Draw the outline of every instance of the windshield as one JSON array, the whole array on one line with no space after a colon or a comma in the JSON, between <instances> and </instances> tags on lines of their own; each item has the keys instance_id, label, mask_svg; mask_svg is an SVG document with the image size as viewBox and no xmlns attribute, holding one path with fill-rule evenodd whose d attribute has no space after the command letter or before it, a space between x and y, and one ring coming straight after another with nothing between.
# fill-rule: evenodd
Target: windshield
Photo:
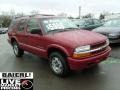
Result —
<instances>
[{"instance_id":1,"label":"windshield","mask_svg":"<svg viewBox=\"0 0 120 90\"><path fill-rule=\"evenodd\" d=\"M110 20L105 23L104 26L107 27L120 27L120 20L118 19L113 19L115 20Z\"/></svg>"},{"instance_id":2,"label":"windshield","mask_svg":"<svg viewBox=\"0 0 120 90\"><path fill-rule=\"evenodd\" d=\"M47 32L59 31L57 32L61 31L72 30L77 29L77 27L71 20L63 18L54 18L52 19L45 19L42 21L43 27L44 27L46 32Z\"/></svg>"},{"instance_id":3,"label":"windshield","mask_svg":"<svg viewBox=\"0 0 120 90\"><path fill-rule=\"evenodd\" d=\"M81 26L84 25L93 25L94 24L93 20L89 19L87 20L77 20L76 23Z\"/></svg>"}]
</instances>

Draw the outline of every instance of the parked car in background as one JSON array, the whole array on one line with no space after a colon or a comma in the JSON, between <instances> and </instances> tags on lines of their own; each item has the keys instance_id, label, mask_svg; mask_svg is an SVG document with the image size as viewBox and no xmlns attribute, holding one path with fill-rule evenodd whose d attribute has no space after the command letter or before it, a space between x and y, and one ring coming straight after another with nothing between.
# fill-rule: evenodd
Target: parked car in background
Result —
<instances>
[{"instance_id":1,"label":"parked car in background","mask_svg":"<svg viewBox=\"0 0 120 90\"><path fill-rule=\"evenodd\" d=\"M13 47L14 54L18 57L21 57L24 53L24 51L27 51L37 55L39 55L49 60L51 69L56 75L62 76L67 75L70 70L81 70L95 65L101 62L102 61L106 60L110 53L111 49L109 46L109 42L107 38L103 35L94 32L83 30L78 29L76 25L70 20L66 18L54 16L38 15L34 15L36 16L24 17L18 18L13 21L12 22L10 26L8 34L9 38L8 40Z\"/></svg>"},{"instance_id":2,"label":"parked car in background","mask_svg":"<svg viewBox=\"0 0 120 90\"><path fill-rule=\"evenodd\" d=\"M8 32L8 28L0 28L0 34L4 34Z\"/></svg>"},{"instance_id":3,"label":"parked car in background","mask_svg":"<svg viewBox=\"0 0 120 90\"><path fill-rule=\"evenodd\" d=\"M96 19L76 19L72 21L81 29L90 30L91 30L103 25L103 21Z\"/></svg>"},{"instance_id":4,"label":"parked car in background","mask_svg":"<svg viewBox=\"0 0 120 90\"><path fill-rule=\"evenodd\" d=\"M120 18L118 18L109 20L107 22L106 21L104 25L93 30L94 31L102 34L108 37L110 41L110 43L120 43Z\"/></svg>"}]
</instances>

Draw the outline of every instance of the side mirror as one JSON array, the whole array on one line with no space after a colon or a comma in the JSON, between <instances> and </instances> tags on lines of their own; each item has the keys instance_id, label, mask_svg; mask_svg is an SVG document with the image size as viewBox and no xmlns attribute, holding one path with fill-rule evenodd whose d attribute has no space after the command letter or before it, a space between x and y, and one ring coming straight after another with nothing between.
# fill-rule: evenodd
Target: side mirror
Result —
<instances>
[{"instance_id":1,"label":"side mirror","mask_svg":"<svg viewBox=\"0 0 120 90\"><path fill-rule=\"evenodd\" d=\"M77 27L80 27L80 25L77 25Z\"/></svg>"},{"instance_id":2,"label":"side mirror","mask_svg":"<svg viewBox=\"0 0 120 90\"><path fill-rule=\"evenodd\" d=\"M31 32L31 34L37 34L42 35L41 29L32 29Z\"/></svg>"},{"instance_id":3,"label":"side mirror","mask_svg":"<svg viewBox=\"0 0 120 90\"><path fill-rule=\"evenodd\" d=\"M89 25L86 23L83 25L86 27Z\"/></svg>"}]
</instances>

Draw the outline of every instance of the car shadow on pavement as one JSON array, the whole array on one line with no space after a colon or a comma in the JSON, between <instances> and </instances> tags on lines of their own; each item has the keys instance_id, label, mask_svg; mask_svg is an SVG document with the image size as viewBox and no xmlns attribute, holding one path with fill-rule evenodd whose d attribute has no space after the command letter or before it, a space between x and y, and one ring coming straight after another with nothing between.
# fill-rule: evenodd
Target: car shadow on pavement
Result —
<instances>
[{"instance_id":1,"label":"car shadow on pavement","mask_svg":"<svg viewBox=\"0 0 120 90\"><path fill-rule=\"evenodd\" d=\"M117 48L120 47L120 43L113 43L115 44L111 44L109 45L113 48Z\"/></svg>"},{"instance_id":2,"label":"car shadow on pavement","mask_svg":"<svg viewBox=\"0 0 120 90\"><path fill-rule=\"evenodd\" d=\"M74 76L73 77L77 75L84 75L82 76L87 75L89 75L87 76L92 75L99 73L100 69L99 65L95 65L95 66L82 70L76 71L72 71L70 76Z\"/></svg>"},{"instance_id":3,"label":"car shadow on pavement","mask_svg":"<svg viewBox=\"0 0 120 90\"><path fill-rule=\"evenodd\" d=\"M120 43L116 43L114 44L110 44L110 46L112 50L110 56L114 58L120 59Z\"/></svg>"},{"instance_id":4,"label":"car shadow on pavement","mask_svg":"<svg viewBox=\"0 0 120 90\"><path fill-rule=\"evenodd\" d=\"M49 71L47 72L51 72L50 74L52 74L52 73L49 65L49 60L41 57L40 56L36 56L32 54L28 53L27 52L24 56L25 60L27 60L27 62L29 58L29 63L30 62L34 64L36 63L37 66L39 66L39 68L41 71L46 72L48 69ZM70 78L68 77L73 77L77 75L93 75L99 73L100 69L100 66L98 65L94 65L96 66L93 66L89 68L83 70L75 71L70 71L69 75L67 77ZM65 78L66 78L66 77L62 77Z\"/></svg>"}]
</instances>

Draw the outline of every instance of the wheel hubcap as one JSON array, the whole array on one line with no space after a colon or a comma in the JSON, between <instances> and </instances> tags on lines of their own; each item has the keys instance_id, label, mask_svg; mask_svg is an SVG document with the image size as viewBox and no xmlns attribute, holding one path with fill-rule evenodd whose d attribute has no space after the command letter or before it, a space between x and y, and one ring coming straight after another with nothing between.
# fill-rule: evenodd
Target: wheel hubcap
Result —
<instances>
[{"instance_id":1,"label":"wheel hubcap","mask_svg":"<svg viewBox=\"0 0 120 90\"><path fill-rule=\"evenodd\" d=\"M17 55L18 53L18 46L16 45L14 45L13 49L15 54Z\"/></svg>"},{"instance_id":2,"label":"wheel hubcap","mask_svg":"<svg viewBox=\"0 0 120 90\"><path fill-rule=\"evenodd\" d=\"M54 71L55 72L58 74L63 72L63 66L59 58L57 57L53 57L52 60L52 68Z\"/></svg>"}]
</instances>

